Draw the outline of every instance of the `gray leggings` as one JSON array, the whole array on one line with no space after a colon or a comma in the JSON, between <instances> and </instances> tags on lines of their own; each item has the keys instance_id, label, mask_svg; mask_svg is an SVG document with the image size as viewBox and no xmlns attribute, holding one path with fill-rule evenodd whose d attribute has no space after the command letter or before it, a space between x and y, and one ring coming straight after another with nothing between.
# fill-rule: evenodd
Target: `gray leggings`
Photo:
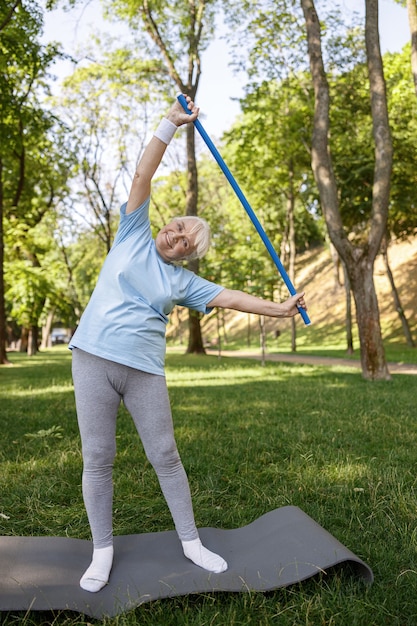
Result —
<instances>
[{"instance_id":1,"label":"gray leggings","mask_svg":"<svg viewBox=\"0 0 417 626\"><path fill-rule=\"evenodd\" d=\"M83 463L83 475L82 482L83 496L95 548L103 548L112 544L113 464L116 452L116 418L121 399L131 415L142 442L147 457L155 471L172 516L180 540L193 540L199 536L195 524L188 481L176 445L166 382L164 377L143 372L90 354L73 348L72 369L77 413L82 445Z\"/></svg>"}]
</instances>

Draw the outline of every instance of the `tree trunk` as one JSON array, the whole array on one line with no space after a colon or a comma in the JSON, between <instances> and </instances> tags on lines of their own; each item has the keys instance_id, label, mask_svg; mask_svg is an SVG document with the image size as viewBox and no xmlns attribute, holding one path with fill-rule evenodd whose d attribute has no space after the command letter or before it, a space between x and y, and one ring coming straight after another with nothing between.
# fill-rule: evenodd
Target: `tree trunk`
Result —
<instances>
[{"instance_id":1,"label":"tree trunk","mask_svg":"<svg viewBox=\"0 0 417 626\"><path fill-rule=\"evenodd\" d=\"M188 6L190 19L189 26L182 31L181 36L182 44L178 47L180 39L170 40L171 33L167 32L164 16L164 27L160 28L158 21L159 16L157 8L153 5L162 3L139 2L137 8L141 13L146 31L159 49L162 58L169 76L180 92L188 95L195 101L201 74L200 46L205 42L205 27L204 20L207 2L203 0L190 2ZM198 187L195 147L195 129L194 124L188 124L186 128L187 144L187 182L186 215L197 215ZM190 310L189 317L189 339L187 352L195 352L204 353L200 322L200 316ZM188 265L193 272L198 273L198 263L193 262ZM181 66L185 71L182 79L179 71ZM182 47L184 51L184 58L182 58L180 51ZM167 10L171 13L171 8L167 2Z\"/></svg>"},{"instance_id":2,"label":"tree trunk","mask_svg":"<svg viewBox=\"0 0 417 626\"><path fill-rule=\"evenodd\" d=\"M31 326L29 330L28 340L27 351L28 356L33 356L37 354L38 350L39 331L37 326Z\"/></svg>"},{"instance_id":3,"label":"tree trunk","mask_svg":"<svg viewBox=\"0 0 417 626\"><path fill-rule=\"evenodd\" d=\"M352 307L351 288L349 276L345 265L342 260L342 264L344 275L344 283L345 293L346 307L345 326L346 330L347 354L353 354L354 350L353 342L352 323Z\"/></svg>"},{"instance_id":4,"label":"tree trunk","mask_svg":"<svg viewBox=\"0 0 417 626\"><path fill-rule=\"evenodd\" d=\"M261 363L263 367L265 364L266 351L265 322L265 317L262 315L260 315L259 318L260 339L261 357Z\"/></svg>"},{"instance_id":5,"label":"tree trunk","mask_svg":"<svg viewBox=\"0 0 417 626\"><path fill-rule=\"evenodd\" d=\"M295 266L296 252L295 235L294 212L295 197L294 192L294 175L293 164L291 161L288 168L289 178L289 191L287 197L287 210L288 232L290 254L289 263L289 277L293 284L295 284ZM292 352L296 352L296 326L295 319L292 317L291 324L291 348Z\"/></svg>"},{"instance_id":6,"label":"tree trunk","mask_svg":"<svg viewBox=\"0 0 417 626\"><path fill-rule=\"evenodd\" d=\"M381 248L381 252L385 265L393 297L395 309L399 316L402 326L404 335L408 346L412 348L416 347L413 339L409 325L402 306L398 291L395 284L394 277L389 264L388 255L388 246L385 237Z\"/></svg>"},{"instance_id":7,"label":"tree trunk","mask_svg":"<svg viewBox=\"0 0 417 626\"><path fill-rule=\"evenodd\" d=\"M353 276L350 274L351 283L355 301L357 321L359 333L361 363L364 377L368 380L390 380L390 375L386 363L384 346L381 340L380 321L378 304L373 277L373 263L364 258L362 262L357 265Z\"/></svg>"},{"instance_id":8,"label":"tree trunk","mask_svg":"<svg viewBox=\"0 0 417 626\"><path fill-rule=\"evenodd\" d=\"M188 319L189 323L189 337L188 344L186 352L188 354L205 354L205 350L203 344L200 321L200 313L194 310L190 310Z\"/></svg>"},{"instance_id":9,"label":"tree trunk","mask_svg":"<svg viewBox=\"0 0 417 626\"><path fill-rule=\"evenodd\" d=\"M6 315L5 300L4 277L4 251L3 216L3 189L2 166L2 162L0 158L0 365L11 364L7 358L7 353L6 349L7 341Z\"/></svg>"},{"instance_id":10,"label":"tree trunk","mask_svg":"<svg viewBox=\"0 0 417 626\"><path fill-rule=\"evenodd\" d=\"M226 320L225 311L224 309L220 309L219 312L221 316L222 325L223 339L224 344L227 345L228 343L228 336L226 328Z\"/></svg>"},{"instance_id":11,"label":"tree trunk","mask_svg":"<svg viewBox=\"0 0 417 626\"><path fill-rule=\"evenodd\" d=\"M378 32L378 0L366 0L366 17L365 32L375 150L374 180L372 194L372 217L364 233L365 237L360 247L352 245L344 229L338 202L338 193L329 146L330 121L329 116L329 88L322 57L320 25L313 0L300 0L306 24L309 59L315 95L315 106L312 145L312 168L319 191L322 208L330 238L346 267L350 280L356 305L357 320L361 351L362 375L366 380L389 379L381 333L378 306L373 277L373 266L387 223L392 162L392 144L389 126L386 94Z\"/></svg>"},{"instance_id":12,"label":"tree trunk","mask_svg":"<svg viewBox=\"0 0 417 626\"><path fill-rule=\"evenodd\" d=\"M195 149L195 129L194 124L188 124L186 128L187 136L187 184L186 207L186 215L193 216L197 216L198 192L198 179L196 158ZM190 309L189 314L189 338L186 353L196 353L205 354L200 323L200 315ZM188 263L188 268L198 275L199 269L199 262L197 258Z\"/></svg>"},{"instance_id":13,"label":"tree trunk","mask_svg":"<svg viewBox=\"0 0 417 626\"><path fill-rule=\"evenodd\" d=\"M26 327L22 327L19 348L19 352L23 353L23 352L27 353L28 351L29 339L29 329Z\"/></svg>"},{"instance_id":14,"label":"tree trunk","mask_svg":"<svg viewBox=\"0 0 417 626\"><path fill-rule=\"evenodd\" d=\"M6 315L5 303L4 280L4 246L2 233L2 229L0 229L0 365L9 364L10 363L7 357L7 352L6 348L7 342Z\"/></svg>"},{"instance_id":15,"label":"tree trunk","mask_svg":"<svg viewBox=\"0 0 417 626\"><path fill-rule=\"evenodd\" d=\"M407 0L407 7L411 38L411 66L416 94L417 96L417 0Z\"/></svg>"},{"instance_id":16,"label":"tree trunk","mask_svg":"<svg viewBox=\"0 0 417 626\"><path fill-rule=\"evenodd\" d=\"M51 332L54 319L55 307L48 312L45 325L42 328L42 332L41 349L45 349L51 346Z\"/></svg>"},{"instance_id":17,"label":"tree trunk","mask_svg":"<svg viewBox=\"0 0 417 626\"><path fill-rule=\"evenodd\" d=\"M335 247L330 240L329 245L330 253L332 261L333 268L334 282L334 290L337 291L341 286L340 276L339 269L341 261L337 251Z\"/></svg>"},{"instance_id":18,"label":"tree trunk","mask_svg":"<svg viewBox=\"0 0 417 626\"><path fill-rule=\"evenodd\" d=\"M312 168L317 186L319 191L321 204L330 238L342 258L346 256L349 246L339 210L338 194L329 147L330 122L329 115L329 107L330 93L324 66L321 47L321 33L319 20L313 0L300 0L306 23L308 49L315 99L311 157ZM339 250L343 245L343 253Z\"/></svg>"},{"instance_id":19,"label":"tree trunk","mask_svg":"<svg viewBox=\"0 0 417 626\"><path fill-rule=\"evenodd\" d=\"M218 358L221 358L222 345L221 336L221 326L220 311L223 311L219 309L218 309L216 318L217 336L217 338Z\"/></svg>"}]
</instances>

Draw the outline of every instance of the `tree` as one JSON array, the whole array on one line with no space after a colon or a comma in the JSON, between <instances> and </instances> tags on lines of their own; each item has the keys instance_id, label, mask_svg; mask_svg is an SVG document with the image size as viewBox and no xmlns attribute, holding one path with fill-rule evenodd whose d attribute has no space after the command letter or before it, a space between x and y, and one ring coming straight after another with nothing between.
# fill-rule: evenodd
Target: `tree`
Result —
<instances>
[{"instance_id":1,"label":"tree","mask_svg":"<svg viewBox=\"0 0 417 626\"><path fill-rule=\"evenodd\" d=\"M312 0L300 0L305 18L310 64L315 96L315 110L312 143L312 167L319 190L322 208L330 238L346 266L355 300L361 352L362 371L364 378L373 380L390 378L382 340L378 305L373 278L374 262L386 229L388 213L391 171L392 167L392 141L389 127L386 92L378 31L378 0L366 0L365 34L371 101L375 158L371 217L353 241L347 236L339 209L338 193L329 146L329 87L324 67L321 43L320 22Z\"/></svg>"},{"instance_id":2,"label":"tree","mask_svg":"<svg viewBox=\"0 0 417 626\"><path fill-rule=\"evenodd\" d=\"M238 67L245 65L251 82L247 89L247 98L242 101L243 110L250 108L249 97L253 96L252 106L257 124L253 131L254 139L253 143L255 158L251 157L245 165L246 178L255 159L256 167L255 181L251 181L251 189L260 185L256 180L265 177L266 185L272 192L269 202L264 200L260 206L272 208L278 197L287 204L274 226L284 234L281 240L281 259L288 265L290 278L296 283L294 272L296 249L302 247L303 241L308 239L321 221L317 192L309 164L310 138L313 110L311 81L308 77L308 68L306 64L304 22L301 10L286 0L259 0L252 2L244 0L232 3L228 15L236 42L235 51L235 62ZM336 12L328 17L330 26L326 30L330 51L329 55L333 69L339 72L352 64L352 58L357 59L356 48L358 44L357 30L351 27L346 38L341 36L346 28ZM261 94L267 92L271 85L280 96L280 100L271 98L268 106L262 102ZM295 323L292 319L292 349L296 349ZM268 128L268 132L263 134L264 119L273 121ZM268 168L263 153L268 155L275 168ZM261 97L259 117L255 112ZM312 214L316 217L314 229L309 230L313 223ZM256 150L257 143L261 144L262 150ZM250 133L245 128L245 137Z\"/></svg>"},{"instance_id":3,"label":"tree","mask_svg":"<svg viewBox=\"0 0 417 626\"><path fill-rule=\"evenodd\" d=\"M144 47L143 28L149 36L148 48L152 58L156 52L164 63L167 73L180 92L188 94L192 99L196 98L202 70L201 65L201 54L214 33L216 0L179 0L174 3L168 1L136 0L118 0L107 5L110 12L128 20L132 29L140 33L141 46ZM187 164L187 178L186 215L198 215L198 181L196 157L194 124L186 126ZM193 311L189 311L189 339L187 353L204 353L199 314ZM189 269L198 273L199 260L189 261Z\"/></svg>"},{"instance_id":4,"label":"tree","mask_svg":"<svg viewBox=\"0 0 417 626\"><path fill-rule=\"evenodd\" d=\"M309 150L307 146L311 127L311 114L312 108L310 82L307 75L292 77L278 82L270 80L255 88L241 101L243 114L226 135L228 159L233 170L250 191L250 203L260 217L275 248L280 251L281 262L288 267L289 278L296 284L295 270L296 252L312 241L321 239L317 222L306 210L305 193L312 185L308 183L309 167ZM272 285L271 296L278 285L281 292L283 286L261 242L257 242L258 254L264 263L265 269L258 276L258 281ZM296 349L295 323L292 327L292 350Z\"/></svg>"},{"instance_id":5,"label":"tree","mask_svg":"<svg viewBox=\"0 0 417 626\"><path fill-rule=\"evenodd\" d=\"M118 221L118 212L121 202L125 201L138 156L144 145L149 126L153 122L152 99L156 100L164 84L161 64L153 60L147 61L138 58L136 51L128 48L116 48L111 40L106 39L93 46L85 53L86 59L64 82L54 107L66 124L71 139L72 149L78 156L69 173L72 185L72 193L66 198L65 205L69 221L73 219L74 214L93 231L102 242L104 253L110 251Z\"/></svg>"},{"instance_id":6,"label":"tree","mask_svg":"<svg viewBox=\"0 0 417 626\"><path fill-rule=\"evenodd\" d=\"M19 224L28 230L39 221L52 206L59 189L63 187L65 153L60 153L61 146L59 140L52 140L51 134L55 124L55 118L46 111L41 99L46 92L46 80L48 69L58 53L55 46L42 47L38 40L42 26L42 13L37 3L26 0L0 10L0 23L2 27L0 66L0 350L0 363L6 363L6 310L5 301L4 250L7 227Z\"/></svg>"},{"instance_id":7,"label":"tree","mask_svg":"<svg viewBox=\"0 0 417 626\"><path fill-rule=\"evenodd\" d=\"M29 115L22 127L20 150L16 155L21 173L21 191L18 199L15 195L9 205L7 194L4 203L5 210L3 220L5 251L4 261L5 293L8 312L11 318L23 326L21 331L29 340L25 344L29 355L35 354L38 348L39 319L48 296L52 291L51 282L53 273L50 265L41 263L46 251L55 246L52 227L47 233L43 226L52 215L51 220L55 225L55 210L59 197L64 193L68 162L59 130L52 127L53 121L50 117L37 111L37 118L35 124ZM3 178L6 188L10 181L13 188L15 170L11 169ZM9 167L14 167L13 159L4 158Z\"/></svg>"},{"instance_id":8,"label":"tree","mask_svg":"<svg viewBox=\"0 0 417 626\"><path fill-rule=\"evenodd\" d=\"M412 78L408 62L410 45L408 43L400 53L387 53L384 57L384 69L386 78L388 94L388 102L392 131L394 154L390 202L390 209L388 217L388 229L391 237L403 239L415 235L417 231L417 201L416 197L417 173L415 165L417 157L417 100L414 95Z\"/></svg>"},{"instance_id":9,"label":"tree","mask_svg":"<svg viewBox=\"0 0 417 626\"><path fill-rule=\"evenodd\" d=\"M396 0L398 4L402 6L407 7L408 18L410 30L411 50L411 66L414 84L415 93L417 96L417 0Z\"/></svg>"},{"instance_id":10,"label":"tree","mask_svg":"<svg viewBox=\"0 0 417 626\"><path fill-rule=\"evenodd\" d=\"M410 67L407 61L410 54L410 44L407 44L401 53L384 55L384 62L389 100L390 119L392 128L394 153L390 208L388 219L387 231L382 243L381 251L392 292L394 307L398 314L408 347L416 347L394 279L389 263L388 253L390 242L394 240L403 240L416 235L417 229L417 206L415 190L417 183L417 174L415 166L417 158L417 101L412 86Z\"/></svg>"},{"instance_id":11,"label":"tree","mask_svg":"<svg viewBox=\"0 0 417 626\"><path fill-rule=\"evenodd\" d=\"M411 36L411 64L414 82L415 92L417 96L417 0L407 0L407 6L408 14Z\"/></svg>"},{"instance_id":12,"label":"tree","mask_svg":"<svg viewBox=\"0 0 417 626\"><path fill-rule=\"evenodd\" d=\"M40 246L33 241L27 241L32 238L36 229L32 229L30 233L25 232L26 254L19 254L18 258L5 263L7 280L6 285L6 298L11 319L15 321L20 328L20 351L26 351L29 356L33 356L38 351L39 341L39 322L47 299L54 289L53 273L50 267L46 267L41 263L42 253Z\"/></svg>"},{"instance_id":13,"label":"tree","mask_svg":"<svg viewBox=\"0 0 417 626\"><path fill-rule=\"evenodd\" d=\"M358 62L350 71L331 76L329 81L332 104L330 115L331 133L330 146L339 194L339 207L345 228L351 233L361 232L365 221L370 219L372 211L372 182L373 178L372 137L372 115L367 89L366 63ZM413 343L400 299L388 261L388 250L390 239L403 239L415 234L417 227L415 188L417 181L415 167L417 156L417 102L412 89L411 73L407 61L409 54L409 45L400 53L384 55L384 70L387 87L388 100L393 146L393 167L387 229L382 241L381 253L392 289L395 308L398 312L407 342L411 347ZM350 285L347 279L345 286Z\"/></svg>"}]
</instances>

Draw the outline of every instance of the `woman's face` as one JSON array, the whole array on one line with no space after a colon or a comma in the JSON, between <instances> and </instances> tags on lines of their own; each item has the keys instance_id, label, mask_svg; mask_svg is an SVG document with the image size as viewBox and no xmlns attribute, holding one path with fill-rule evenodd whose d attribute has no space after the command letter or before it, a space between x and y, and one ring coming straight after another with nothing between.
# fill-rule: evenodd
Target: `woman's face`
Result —
<instances>
[{"instance_id":1,"label":"woman's face","mask_svg":"<svg viewBox=\"0 0 417 626\"><path fill-rule=\"evenodd\" d=\"M173 262L182 260L188 257L191 253L195 251L195 233L192 234L189 232L193 224L179 219L171 222L163 227L158 233L155 240L156 247L159 254L165 262Z\"/></svg>"}]
</instances>

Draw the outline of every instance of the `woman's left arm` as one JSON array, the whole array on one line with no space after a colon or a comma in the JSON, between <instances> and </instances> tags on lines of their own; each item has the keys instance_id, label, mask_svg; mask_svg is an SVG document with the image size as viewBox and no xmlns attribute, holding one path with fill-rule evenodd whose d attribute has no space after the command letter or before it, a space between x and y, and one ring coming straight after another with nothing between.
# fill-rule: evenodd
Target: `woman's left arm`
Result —
<instances>
[{"instance_id":1,"label":"woman's left arm","mask_svg":"<svg viewBox=\"0 0 417 626\"><path fill-rule=\"evenodd\" d=\"M217 307L235 310L278 318L285 317L292 317L299 313L298 306L307 309L304 297L304 292L296 294L284 302L278 303L259 298L238 290L224 289L208 304L208 307Z\"/></svg>"}]
</instances>

